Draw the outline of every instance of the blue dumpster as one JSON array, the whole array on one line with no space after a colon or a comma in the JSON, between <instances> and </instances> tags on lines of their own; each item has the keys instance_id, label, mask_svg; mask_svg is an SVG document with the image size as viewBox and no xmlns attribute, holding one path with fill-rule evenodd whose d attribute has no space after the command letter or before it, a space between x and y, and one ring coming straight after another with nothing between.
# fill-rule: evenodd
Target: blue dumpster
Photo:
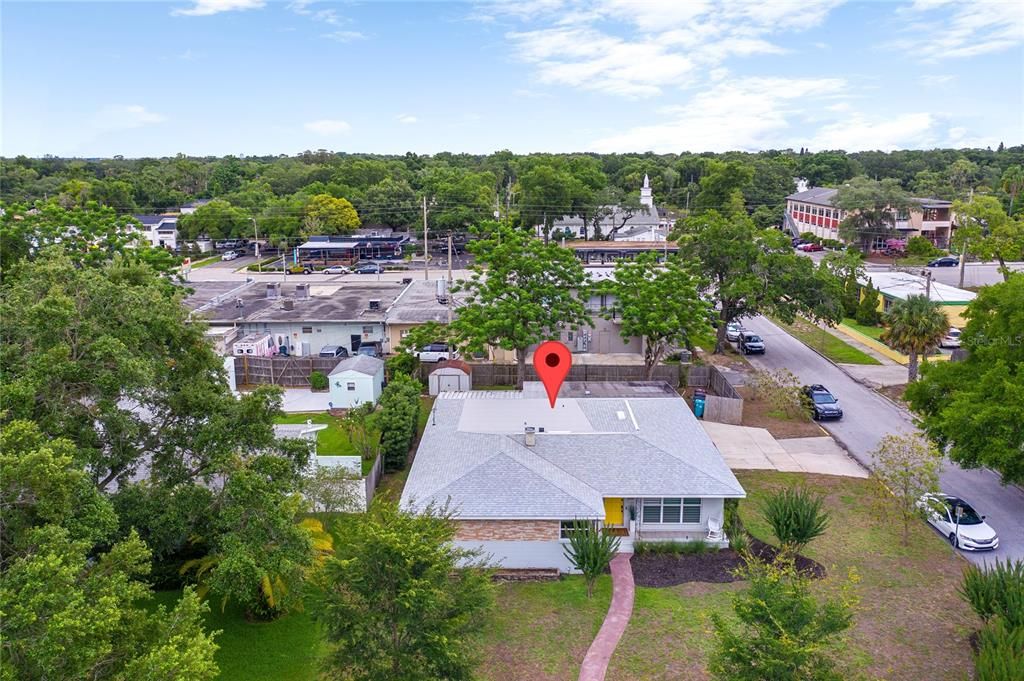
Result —
<instances>
[{"instance_id":1,"label":"blue dumpster","mask_svg":"<svg viewBox=\"0 0 1024 681\"><path fill-rule=\"evenodd\" d=\"M702 389L696 389L694 392L693 401L693 405L695 416L698 418L703 418L705 408L706 392Z\"/></svg>"}]
</instances>

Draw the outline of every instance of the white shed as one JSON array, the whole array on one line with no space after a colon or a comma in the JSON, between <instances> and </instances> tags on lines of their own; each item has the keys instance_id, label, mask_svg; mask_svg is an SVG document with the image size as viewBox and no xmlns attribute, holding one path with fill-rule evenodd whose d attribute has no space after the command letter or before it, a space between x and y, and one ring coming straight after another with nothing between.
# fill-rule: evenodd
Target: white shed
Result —
<instances>
[{"instance_id":1,"label":"white shed","mask_svg":"<svg viewBox=\"0 0 1024 681\"><path fill-rule=\"evenodd\" d=\"M429 394L437 395L441 392L459 392L472 390L472 369L468 364L460 360L441 361L429 375L428 381L429 385Z\"/></svg>"},{"instance_id":2,"label":"white shed","mask_svg":"<svg viewBox=\"0 0 1024 681\"><path fill-rule=\"evenodd\" d=\"M329 374L329 385L331 401L331 408L347 409L366 402L376 403L382 394L384 378L384 361L370 356L357 354L340 362Z\"/></svg>"}]
</instances>

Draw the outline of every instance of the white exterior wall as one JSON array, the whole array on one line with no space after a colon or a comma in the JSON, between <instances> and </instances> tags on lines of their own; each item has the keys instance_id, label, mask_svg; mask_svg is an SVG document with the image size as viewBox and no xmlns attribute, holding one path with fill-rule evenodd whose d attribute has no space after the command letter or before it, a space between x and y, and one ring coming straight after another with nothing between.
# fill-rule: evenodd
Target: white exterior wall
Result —
<instances>
[{"instance_id":1,"label":"white exterior wall","mask_svg":"<svg viewBox=\"0 0 1024 681\"><path fill-rule=\"evenodd\" d=\"M547 569L556 568L563 572L574 572L571 562L565 557L563 548L568 542L559 540L551 541L495 541L462 540L453 542L458 548L482 549L490 562L506 569Z\"/></svg>"},{"instance_id":2,"label":"white exterior wall","mask_svg":"<svg viewBox=\"0 0 1024 681\"><path fill-rule=\"evenodd\" d=\"M363 403L369 402L376 403L382 392L384 372L383 367L373 376L350 370L329 375L331 402L335 408L350 408ZM355 383L355 390L348 390L348 383Z\"/></svg>"},{"instance_id":3,"label":"white exterior wall","mask_svg":"<svg viewBox=\"0 0 1024 681\"><path fill-rule=\"evenodd\" d=\"M311 355L317 355L323 346L338 345L352 351L351 336L359 335L362 343L383 342L385 336L384 321L375 321L362 323L335 322L250 322L241 324L242 335L253 333L270 333L274 336L275 348L280 346L279 340L287 339L290 355L301 356L304 341L309 344ZM369 333L363 333L365 326ZM312 329L308 333L305 329Z\"/></svg>"},{"instance_id":4,"label":"white exterior wall","mask_svg":"<svg viewBox=\"0 0 1024 681\"><path fill-rule=\"evenodd\" d=\"M362 467L361 456L313 456L312 461L316 466L325 467L343 467L358 478L344 481L344 485L351 491L356 511L365 511L367 507L366 480L362 478Z\"/></svg>"}]
</instances>

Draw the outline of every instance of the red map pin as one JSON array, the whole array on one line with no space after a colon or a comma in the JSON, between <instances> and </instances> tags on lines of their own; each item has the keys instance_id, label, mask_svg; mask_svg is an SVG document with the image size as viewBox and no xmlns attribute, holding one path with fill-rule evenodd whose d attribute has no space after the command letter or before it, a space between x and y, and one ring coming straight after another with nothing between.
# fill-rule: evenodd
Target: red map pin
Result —
<instances>
[{"instance_id":1,"label":"red map pin","mask_svg":"<svg viewBox=\"0 0 1024 681\"><path fill-rule=\"evenodd\" d=\"M546 341L539 346L534 354L534 367L546 390L551 407L554 408L558 393L562 384L567 376L572 364L571 353L567 347L558 341Z\"/></svg>"}]
</instances>

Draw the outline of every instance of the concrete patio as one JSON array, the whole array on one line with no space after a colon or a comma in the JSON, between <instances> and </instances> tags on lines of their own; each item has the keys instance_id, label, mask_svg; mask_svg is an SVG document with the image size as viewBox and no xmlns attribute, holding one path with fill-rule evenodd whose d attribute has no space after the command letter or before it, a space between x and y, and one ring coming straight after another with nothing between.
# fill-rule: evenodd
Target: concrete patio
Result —
<instances>
[{"instance_id":1,"label":"concrete patio","mask_svg":"<svg viewBox=\"0 0 1024 681\"><path fill-rule=\"evenodd\" d=\"M701 422L704 428L722 454L728 466L735 470L774 470L792 472L815 473L863 478L868 477L868 472L852 458L829 436L812 437L777 440L765 429L731 425L711 422Z\"/></svg>"}]
</instances>

